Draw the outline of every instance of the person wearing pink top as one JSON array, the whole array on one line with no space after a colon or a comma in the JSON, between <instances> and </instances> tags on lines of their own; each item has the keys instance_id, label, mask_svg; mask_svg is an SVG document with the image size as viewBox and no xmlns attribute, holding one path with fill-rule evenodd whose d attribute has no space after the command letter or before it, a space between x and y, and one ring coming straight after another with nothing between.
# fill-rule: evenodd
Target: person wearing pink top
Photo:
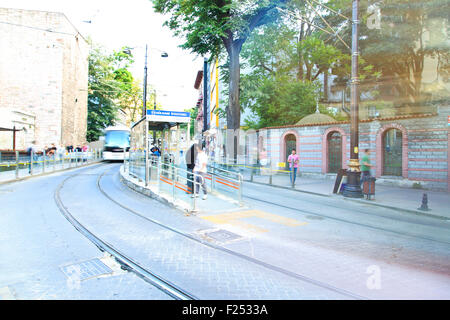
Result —
<instances>
[{"instance_id":1,"label":"person wearing pink top","mask_svg":"<svg viewBox=\"0 0 450 320\"><path fill-rule=\"evenodd\" d=\"M289 164L290 168L290 181L292 186L296 185L295 184L295 183L297 172L299 165L299 157L296 153L296 151L297 150L293 149L287 160Z\"/></svg>"}]
</instances>

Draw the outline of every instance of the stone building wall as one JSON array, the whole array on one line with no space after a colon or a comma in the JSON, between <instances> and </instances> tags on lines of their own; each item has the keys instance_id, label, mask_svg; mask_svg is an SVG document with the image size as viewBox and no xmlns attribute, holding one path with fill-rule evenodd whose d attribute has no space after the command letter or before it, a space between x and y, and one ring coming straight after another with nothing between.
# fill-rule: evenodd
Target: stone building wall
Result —
<instances>
[{"instance_id":1,"label":"stone building wall","mask_svg":"<svg viewBox=\"0 0 450 320\"><path fill-rule=\"evenodd\" d=\"M87 121L87 100L88 44L62 13L27 10L0 8L0 75L0 108L5 110L22 112L35 116L35 124L33 138L29 137L18 145L16 149L24 149L33 139L37 141L38 148L52 143L65 145L72 144L82 144L85 140ZM1 144L0 150L9 146Z\"/></svg>"}]
</instances>

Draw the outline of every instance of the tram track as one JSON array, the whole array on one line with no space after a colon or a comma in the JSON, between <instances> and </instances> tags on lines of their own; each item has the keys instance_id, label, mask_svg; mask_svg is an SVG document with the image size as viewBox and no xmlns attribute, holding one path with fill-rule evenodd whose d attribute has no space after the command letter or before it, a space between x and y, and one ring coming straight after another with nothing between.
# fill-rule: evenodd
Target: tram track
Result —
<instances>
[{"instance_id":1,"label":"tram track","mask_svg":"<svg viewBox=\"0 0 450 320\"><path fill-rule=\"evenodd\" d=\"M198 298L186 290L180 288L166 279L154 273L150 270L140 265L129 256L115 248L113 245L98 237L79 221L75 217L64 204L61 198L60 191L68 180L77 177L78 173L65 178L57 187L54 193L54 199L61 213L74 227L77 230L98 247L100 251L109 253L111 255L121 264L123 269L135 272L141 278L159 289L176 300L197 300ZM111 169L109 167L102 175Z\"/></svg>"},{"instance_id":2,"label":"tram track","mask_svg":"<svg viewBox=\"0 0 450 320\"><path fill-rule=\"evenodd\" d=\"M162 228L175 233L187 239L208 247L244 260L284 275L319 287L339 294L345 297L359 300L368 298L312 278L271 264L206 241L191 234L176 229L144 215L116 199L105 191L101 182L103 178L113 167L107 169L100 173L96 174L96 187L107 199L128 212ZM134 272L146 281L165 292L173 298L187 300L197 299L195 296L183 289L155 274L146 268L140 265L130 257L119 251L110 244L99 238L79 222L67 208L64 204L60 196L60 191L68 180L76 176L76 174L67 178L59 185L55 191L55 200L61 212L72 225L96 245L101 251L105 251L111 254L120 263L127 269ZM364 227L386 232L394 233L399 235L429 240L444 244L448 243L429 238L399 232L382 228L354 222L322 214L316 212L299 209L273 202L244 195L246 198L267 203L289 209L299 211L304 214L319 216L325 218L336 220L340 222L355 224Z\"/></svg>"},{"instance_id":3,"label":"tram track","mask_svg":"<svg viewBox=\"0 0 450 320\"><path fill-rule=\"evenodd\" d=\"M98 175L97 182L97 188L104 196L114 203L132 214L137 216L160 227L172 232L197 243L244 260L278 273L322 288L342 295L342 296L358 300L369 300L369 298L351 292L344 289L338 288L332 285L295 272L290 271L249 256L233 251L224 247L207 242L190 234L166 225L156 220L143 215L135 210L118 201L108 194L102 187L100 182L102 178L111 168Z\"/></svg>"},{"instance_id":4,"label":"tram track","mask_svg":"<svg viewBox=\"0 0 450 320\"><path fill-rule=\"evenodd\" d=\"M323 214L308 210L305 210L286 205L271 201L266 200L259 198L253 197L243 194L243 198L245 198L279 207L295 211L307 215L311 215L336 221L371 229L374 230L381 231L398 235L403 236L409 237L417 239L425 240L446 245L450 245L450 242L438 240L420 235L404 232L397 231L362 223L340 218L334 217L329 215ZM337 208L342 210L343 208L334 206L327 204L322 203L322 205ZM361 213L368 214L360 210L355 210L351 209L356 213ZM383 217L388 219L390 217ZM397 221L402 221L401 219Z\"/></svg>"}]
</instances>

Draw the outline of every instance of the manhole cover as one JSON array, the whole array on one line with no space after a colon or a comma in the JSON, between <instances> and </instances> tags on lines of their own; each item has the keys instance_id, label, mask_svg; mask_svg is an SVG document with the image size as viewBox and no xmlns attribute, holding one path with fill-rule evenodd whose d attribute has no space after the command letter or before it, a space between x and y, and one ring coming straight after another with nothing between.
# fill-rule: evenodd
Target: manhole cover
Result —
<instances>
[{"instance_id":1,"label":"manhole cover","mask_svg":"<svg viewBox=\"0 0 450 320\"><path fill-rule=\"evenodd\" d=\"M84 280L99 276L105 274L110 274L114 271L111 269L97 258L94 259L90 260L76 264L71 265L62 267L61 268L64 274L69 278L79 280Z\"/></svg>"},{"instance_id":2,"label":"manhole cover","mask_svg":"<svg viewBox=\"0 0 450 320\"><path fill-rule=\"evenodd\" d=\"M241 239L242 237L234 233L230 232L226 230L216 230L218 231L207 232L204 234L208 237L220 242L225 242Z\"/></svg>"}]
</instances>

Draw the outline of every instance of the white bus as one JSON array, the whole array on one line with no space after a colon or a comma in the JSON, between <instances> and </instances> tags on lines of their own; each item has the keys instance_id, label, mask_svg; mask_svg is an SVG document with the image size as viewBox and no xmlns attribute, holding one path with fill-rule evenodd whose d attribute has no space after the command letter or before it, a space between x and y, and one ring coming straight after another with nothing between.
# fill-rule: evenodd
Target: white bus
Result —
<instances>
[{"instance_id":1,"label":"white bus","mask_svg":"<svg viewBox=\"0 0 450 320\"><path fill-rule=\"evenodd\" d=\"M128 159L129 154L130 142L130 129L125 126L118 125L116 126L111 126L104 129L104 137L103 156L103 160L124 160L124 156ZM125 148L125 153L123 152Z\"/></svg>"}]
</instances>

